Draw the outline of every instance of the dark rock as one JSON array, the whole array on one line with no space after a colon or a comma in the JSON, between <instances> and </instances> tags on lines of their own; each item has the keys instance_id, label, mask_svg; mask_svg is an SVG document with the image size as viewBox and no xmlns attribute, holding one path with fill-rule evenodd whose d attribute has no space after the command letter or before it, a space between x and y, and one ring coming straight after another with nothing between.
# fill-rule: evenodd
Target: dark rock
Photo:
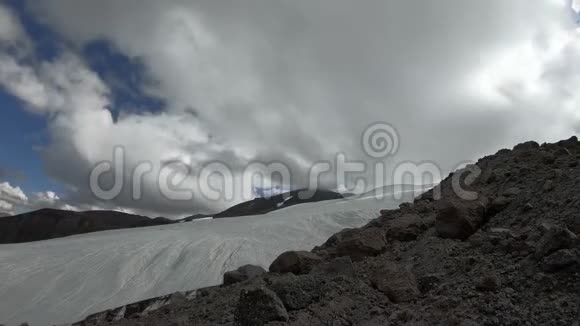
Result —
<instances>
[{"instance_id":1,"label":"dark rock","mask_svg":"<svg viewBox=\"0 0 580 326\"><path fill-rule=\"evenodd\" d=\"M559 156L570 156L572 155L570 151L567 148L563 147L559 147L554 153L554 155Z\"/></svg>"},{"instance_id":2,"label":"dark rock","mask_svg":"<svg viewBox=\"0 0 580 326\"><path fill-rule=\"evenodd\" d=\"M538 149L540 146L537 142L533 141L529 141L516 145L514 148L514 150L527 150Z\"/></svg>"},{"instance_id":3,"label":"dark rock","mask_svg":"<svg viewBox=\"0 0 580 326\"><path fill-rule=\"evenodd\" d=\"M133 318L147 312L153 312L159 310L159 309L169 305L181 304L195 298L196 291L190 291L184 293L178 292L168 295L141 301L124 306L108 310L90 315L84 320L78 323L73 324L73 326L81 326L96 325L107 322L118 321L127 318Z\"/></svg>"},{"instance_id":4,"label":"dark rock","mask_svg":"<svg viewBox=\"0 0 580 326\"><path fill-rule=\"evenodd\" d=\"M443 276L444 275L438 274L430 274L419 278L418 281L418 287L421 293L426 293L430 291L440 283Z\"/></svg>"},{"instance_id":5,"label":"dark rock","mask_svg":"<svg viewBox=\"0 0 580 326\"><path fill-rule=\"evenodd\" d=\"M260 287L252 290L242 290L235 312L235 325L242 326L261 326L274 321L280 321L284 322L289 319L288 314L283 304L280 299L275 293L268 289Z\"/></svg>"},{"instance_id":6,"label":"dark rock","mask_svg":"<svg viewBox=\"0 0 580 326\"><path fill-rule=\"evenodd\" d=\"M548 192L553 190L555 187L553 180L546 180L542 188L544 192Z\"/></svg>"},{"instance_id":7,"label":"dark rock","mask_svg":"<svg viewBox=\"0 0 580 326\"><path fill-rule=\"evenodd\" d=\"M364 228L366 229L352 230L347 230L338 234L338 241L336 245L336 253L337 257L344 256L348 256L353 260L360 260L366 257L378 255L386 250L386 242L383 231L379 228Z\"/></svg>"},{"instance_id":8,"label":"dark rock","mask_svg":"<svg viewBox=\"0 0 580 326\"><path fill-rule=\"evenodd\" d=\"M224 274L223 281L224 285L228 285L241 282L252 279L265 273L266 272L262 267L253 265L244 265L236 270L227 272Z\"/></svg>"},{"instance_id":9,"label":"dark rock","mask_svg":"<svg viewBox=\"0 0 580 326\"><path fill-rule=\"evenodd\" d=\"M343 275L351 277L355 277L355 270L351 258L347 256L331 259L330 261L324 262L315 266L311 272L312 274L335 275Z\"/></svg>"},{"instance_id":10,"label":"dark rock","mask_svg":"<svg viewBox=\"0 0 580 326\"><path fill-rule=\"evenodd\" d=\"M477 231L483 224L485 220L486 204L486 199L474 201L456 200L448 200L442 204L437 213L435 226L436 226L437 233L440 237L444 238L459 239L464 240Z\"/></svg>"},{"instance_id":11,"label":"dark rock","mask_svg":"<svg viewBox=\"0 0 580 326\"><path fill-rule=\"evenodd\" d=\"M478 290L483 291L488 291L493 292L497 291L500 287L501 286L501 282L498 276L494 273L488 273L482 277L476 287Z\"/></svg>"},{"instance_id":12,"label":"dark rock","mask_svg":"<svg viewBox=\"0 0 580 326\"><path fill-rule=\"evenodd\" d=\"M542 152L541 157L544 164L550 165L554 164L556 162L556 158L554 154L546 152Z\"/></svg>"},{"instance_id":13,"label":"dark rock","mask_svg":"<svg viewBox=\"0 0 580 326\"><path fill-rule=\"evenodd\" d=\"M580 255L578 250L564 249L555 252L548 256L543 259L542 264L542 269L546 272L553 273L572 266L577 266L580 262Z\"/></svg>"},{"instance_id":14,"label":"dark rock","mask_svg":"<svg viewBox=\"0 0 580 326\"><path fill-rule=\"evenodd\" d=\"M491 203L488 208L488 209L487 213L490 215L494 215L504 210L512 201L512 200L504 196L497 196Z\"/></svg>"},{"instance_id":15,"label":"dark rock","mask_svg":"<svg viewBox=\"0 0 580 326\"><path fill-rule=\"evenodd\" d=\"M540 259L552 253L561 249L568 249L573 247L576 243L578 238L576 235L566 228L548 224L545 224L541 226L544 230L544 234L541 238L537 244L535 254L535 259Z\"/></svg>"},{"instance_id":16,"label":"dark rock","mask_svg":"<svg viewBox=\"0 0 580 326\"><path fill-rule=\"evenodd\" d=\"M512 187L507 189L503 192L503 195L507 197L511 197L519 195L521 192L522 191L518 188L516 187Z\"/></svg>"},{"instance_id":17,"label":"dark rock","mask_svg":"<svg viewBox=\"0 0 580 326\"><path fill-rule=\"evenodd\" d=\"M397 303L409 302L415 300L420 294L415 277L413 273L400 266L393 265L384 266L381 270L376 271L371 277L371 281L374 287L385 294L392 302Z\"/></svg>"},{"instance_id":18,"label":"dark rock","mask_svg":"<svg viewBox=\"0 0 580 326\"><path fill-rule=\"evenodd\" d=\"M272 281L272 283L269 288L276 293L288 311L298 310L305 308L320 297L320 285L317 281L315 276L311 275L302 275L296 276L293 274L286 274L279 278Z\"/></svg>"},{"instance_id":19,"label":"dark rock","mask_svg":"<svg viewBox=\"0 0 580 326\"><path fill-rule=\"evenodd\" d=\"M577 235L580 235L580 214L578 215L574 215L569 217L566 222L567 227L574 233Z\"/></svg>"},{"instance_id":20,"label":"dark rock","mask_svg":"<svg viewBox=\"0 0 580 326\"><path fill-rule=\"evenodd\" d=\"M310 272L313 266L321 262L322 258L315 254L310 252L304 251L289 251L278 256L270 266L269 269L270 272L279 273L285 273L304 274Z\"/></svg>"},{"instance_id":21,"label":"dark rock","mask_svg":"<svg viewBox=\"0 0 580 326\"><path fill-rule=\"evenodd\" d=\"M387 230L386 234L388 238L397 240L402 241L411 241L416 239L425 229L425 225L422 218L416 214L406 214L402 216L388 221L385 226Z\"/></svg>"},{"instance_id":22,"label":"dark rock","mask_svg":"<svg viewBox=\"0 0 580 326\"><path fill-rule=\"evenodd\" d=\"M529 202L527 203L522 207L522 211L527 212L528 212L534 209L534 206L530 203Z\"/></svg>"},{"instance_id":23,"label":"dark rock","mask_svg":"<svg viewBox=\"0 0 580 326\"><path fill-rule=\"evenodd\" d=\"M578 139L577 136L572 136L572 137L566 140L562 140L557 142L556 145L567 148L572 148L579 145Z\"/></svg>"}]
</instances>

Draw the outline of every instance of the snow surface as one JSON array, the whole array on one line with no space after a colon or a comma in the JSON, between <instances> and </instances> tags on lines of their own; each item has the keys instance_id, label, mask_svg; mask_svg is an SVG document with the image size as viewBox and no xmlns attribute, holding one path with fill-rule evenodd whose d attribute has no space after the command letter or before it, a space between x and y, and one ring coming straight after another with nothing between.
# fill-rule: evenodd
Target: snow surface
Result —
<instances>
[{"instance_id":1,"label":"snow surface","mask_svg":"<svg viewBox=\"0 0 580 326\"><path fill-rule=\"evenodd\" d=\"M328 237L344 228L359 227L378 216L378 209L397 207L399 203L412 198L410 194L401 200L387 199L378 200L368 197L351 198L293 206L264 215L208 220L198 220L186 223L144 228L108 231L24 244L0 245L0 324L17 325L26 321L32 326L61 324L79 321L91 314L153 297L220 284L224 273L246 264L256 264L266 268L281 253L288 250L308 250L326 241Z\"/></svg>"}]
</instances>

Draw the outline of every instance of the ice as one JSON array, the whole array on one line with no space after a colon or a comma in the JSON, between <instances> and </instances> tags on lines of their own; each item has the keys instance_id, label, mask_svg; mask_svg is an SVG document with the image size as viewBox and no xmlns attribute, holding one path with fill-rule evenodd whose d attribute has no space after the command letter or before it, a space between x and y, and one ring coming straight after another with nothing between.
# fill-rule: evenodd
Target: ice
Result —
<instances>
[{"instance_id":1,"label":"ice","mask_svg":"<svg viewBox=\"0 0 580 326\"><path fill-rule=\"evenodd\" d=\"M220 284L224 273L245 264L257 264L265 268L281 253L288 250L309 250L325 241L328 237L344 228L361 226L378 216L378 209L394 208L403 200L383 199L378 201L373 198L363 197L297 205L263 215L234 218L199 220L193 222L144 228L108 231L24 244L0 245L0 324L17 325L26 321L32 326L69 323L79 321L90 314L146 299L181 291Z\"/></svg>"}]
</instances>

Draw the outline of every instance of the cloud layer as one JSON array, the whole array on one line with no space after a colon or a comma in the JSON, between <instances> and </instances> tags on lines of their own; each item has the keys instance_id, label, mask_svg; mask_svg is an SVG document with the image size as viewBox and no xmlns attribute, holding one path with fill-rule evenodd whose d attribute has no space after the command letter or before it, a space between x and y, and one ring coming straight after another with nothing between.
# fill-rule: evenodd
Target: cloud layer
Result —
<instances>
[{"instance_id":1,"label":"cloud layer","mask_svg":"<svg viewBox=\"0 0 580 326\"><path fill-rule=\"evenodd\" d=\"M133 201L129 188L107 205L166 215L216 211L233 203L222 200L214 201L198 196L189 201L169 201L161 195L155 177L165 162L178 161L190 165L194 170L211 161L225 162L237 176L250 161L282 161L292 169L293 184L305 184L307 169L316 161L333 159L339 151L350 160L374 161L363 153L359 141L365 126L382 120L396 126L401 140L399 152L388 163L432 160L447 173L459 163L524 140L552 141L580 132L580 99L577 90L580 85L580 42L570 2L554 0L536 1L500 1L470 2L451 0L425 3L414 1L308 1L276 2L253 0L224 2L206 1L85 1L61 0L28 3L37 17L78 47L100 38L111 42L125 55L142 60L154 84L143 85L143 92L163 98L168 106L160 113L146 113L136 108L114 117L109 109L113 90L71 48L52 61L23 61L21 57L34 55L28 49L29 40L15 18L4 8L0 37L4 43L21 51L0 52L0 83L10 92L27 102L29 111L50 116L51 143L45 151L45 163L50 175L70 187L72 203L102 205L88 190L89 170L103 160L111 160L115 145L125 148L126 176L140 162L152 162L154 172L144 179L143 200ZM354 178L341 185L330 175L322 181L329 187L349 187ZM183 184L195 189L197 179L188 174Z\"/></svg>"}]
</instances>

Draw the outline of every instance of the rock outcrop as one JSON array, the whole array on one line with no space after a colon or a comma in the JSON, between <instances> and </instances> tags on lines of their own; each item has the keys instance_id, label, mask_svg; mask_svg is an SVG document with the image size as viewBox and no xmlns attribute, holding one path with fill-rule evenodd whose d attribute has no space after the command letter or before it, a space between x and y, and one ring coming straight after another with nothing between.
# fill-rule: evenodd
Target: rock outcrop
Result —
<instances>
[{"instance_id":1,"label":"rock outcrop","mask_svg":"<svg viewBox=\"0 0 580 326\"><path fill-rule=\"evenodd\" d=\"M236 270L227 272L224 274L223 281L223 285L230 285L236 283L243 282L257 277L267 272L261 267L253 265L244 265Z\"/></svg>"}]
</instances>

